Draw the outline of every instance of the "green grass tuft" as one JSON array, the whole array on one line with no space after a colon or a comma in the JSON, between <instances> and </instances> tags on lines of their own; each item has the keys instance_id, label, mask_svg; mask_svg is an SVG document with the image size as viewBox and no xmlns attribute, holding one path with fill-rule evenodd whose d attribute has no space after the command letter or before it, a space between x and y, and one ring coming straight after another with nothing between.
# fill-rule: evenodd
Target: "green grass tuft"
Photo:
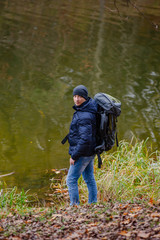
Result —
<instances>
[{"instance_id":1,"label":"green grass tuft","mask_svg":"<svg viewBox=\"0 0 160 240\"><path fill-rule=\"evenodd\" d=\"M119 202L149 200L151 199L156 200L160 199L160 152L151 152L152 150L146 145L148 144L147 140L139 142L138 140L134 139L135 143L129 143L125 141L121 141L119 145L118 150L112 153L104 153L102 157L103 161L102 169L97 169L97 161L95 164L95 176L97 184L98 190L98 195L99 201L105 202L106 201L121 201ZM88 195L87 188L81 178L79 182L80 191L82 200L86 203Z\"/></svg>"},{"instance_id":2,"label":"green grass tuft","mask_svg":"<svg viewBox=\"0 0 160 240\"><path fill-rule=\"evenodd\" d=\"M1 185L0 196L0 208L9 208L7 209L14 208L26 208L24 207L28 206L29 200L28 200L29 198L28 191L25 192L23 189L19 192L17 188L18 187L8 188L2 188L2 186Z\"/></svg>"}]
</instances>

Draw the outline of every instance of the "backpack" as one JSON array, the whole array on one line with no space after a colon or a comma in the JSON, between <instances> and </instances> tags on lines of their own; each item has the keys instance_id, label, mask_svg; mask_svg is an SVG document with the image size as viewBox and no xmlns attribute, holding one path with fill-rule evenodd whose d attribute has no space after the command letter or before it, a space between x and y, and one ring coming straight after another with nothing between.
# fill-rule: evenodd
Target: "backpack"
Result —
<instances>
[{"instance_id":1,"label":"backpack","mask_svg":"<svg viewBox=\"0 0 160 240\"><path fill-rule=\"evenodd\" d=\"M97 154L98 158L98 167L101 168L102 162L102 158L101 160L100 154L105 151L109 151L114 145L116 140L117 147L118 146L118 142L117 133L116 128L117 130L117 118L121 113L121 102L117 99L105 93L98 93L93 97L96 102L98 106L98 108L96 116L96 123L97 121L96 130L96 142L95 153Z\"/></svg>"}]
</instances>

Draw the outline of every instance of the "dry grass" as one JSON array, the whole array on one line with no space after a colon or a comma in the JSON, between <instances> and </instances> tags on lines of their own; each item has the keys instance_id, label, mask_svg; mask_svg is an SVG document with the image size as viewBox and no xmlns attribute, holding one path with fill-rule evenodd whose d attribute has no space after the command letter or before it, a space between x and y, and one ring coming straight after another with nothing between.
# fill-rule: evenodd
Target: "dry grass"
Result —
<instances>
[{"instance_id":1,"label":"dry grass","mask_svg":"<svg viewBox=\"0 0 160 240\"><path fill-rule=\"evenodd\" d=\"M103 156L103 164L101 169L97 169L97 161L95 164L95 176L98 188L98 195L99 201L119 201L123 202L130 201L138 201L147 200L147 201L151 199L156 200L160 199L160 152L151 152L151 147L147 147L147 140L139 142L139 141L135 139L133 144L133 140L129 143L121 140L118 150L112 153L105 153ZM83 180L79 179L79 184L81 196L82 201L87 202L87 190Z\"/></svg>"}]
</instances>

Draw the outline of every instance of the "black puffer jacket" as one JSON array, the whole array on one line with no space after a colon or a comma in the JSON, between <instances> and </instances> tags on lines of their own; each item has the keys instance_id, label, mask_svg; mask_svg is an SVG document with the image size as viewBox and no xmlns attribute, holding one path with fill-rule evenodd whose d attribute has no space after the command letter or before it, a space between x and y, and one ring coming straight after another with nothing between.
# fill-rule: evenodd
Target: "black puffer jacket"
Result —
<instances>
[{"instance_id":1,"label":"black puffer jacket","mask_svg":"<svg viewBox=\"0 0 160 240\"><path fill-rule=\"evenodd\" d=\"M73 118L70 127L69 138L68 138L70 146L69 149L69 155L70 153L72 159L77 161L79 157L84 156L90 156L94 154L94 149L96 145L96 117L97 107L96 103L93 99L89 98L88 99L88 100L78 107L79 106L76 106L72 107L76 110L74 114L73 113Z\"/></svg>"}]
</instances>

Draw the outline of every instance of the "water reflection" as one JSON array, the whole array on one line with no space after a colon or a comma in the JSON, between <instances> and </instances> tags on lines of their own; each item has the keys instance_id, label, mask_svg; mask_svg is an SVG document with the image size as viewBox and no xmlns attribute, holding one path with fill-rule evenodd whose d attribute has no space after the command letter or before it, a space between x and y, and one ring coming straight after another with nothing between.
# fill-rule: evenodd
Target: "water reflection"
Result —
<instances>
[{"instance_id":1,"label":"water reflection","mask_svg":"<svg viewBox=\"0 0 160 240\"><path fill-rule=\"evenodd\" d=\"M45 185L44 175L45 169L68 167L68 161L67 146L62 147L60 141L67 132L73 111L72 107L72 90L75 85L82 84L87 86L91 96L100 91L106 92L116 97L122 101L122 114L119 120L119 139L130 139L133 133L141 139L150 138L154 143L154 149L158 149L160 140L160 87L159 83L160 75L160 35L145 18L139 16L135 9L119 2L118 6L120 15L112 2L108 4L105 0L97 1L57 1L41 0L37 2L29 0L25 1L11 0L13 1L1 0L0 5L1 16L0 21L0 103L0 153L1 173L15 171L15 175L7 178L11 185L17 184L21 187L39 189ZM150 21L160 23L158 3L150 3L150 1L141 1L141 7Z\"/></svg>"}]
</instances>

